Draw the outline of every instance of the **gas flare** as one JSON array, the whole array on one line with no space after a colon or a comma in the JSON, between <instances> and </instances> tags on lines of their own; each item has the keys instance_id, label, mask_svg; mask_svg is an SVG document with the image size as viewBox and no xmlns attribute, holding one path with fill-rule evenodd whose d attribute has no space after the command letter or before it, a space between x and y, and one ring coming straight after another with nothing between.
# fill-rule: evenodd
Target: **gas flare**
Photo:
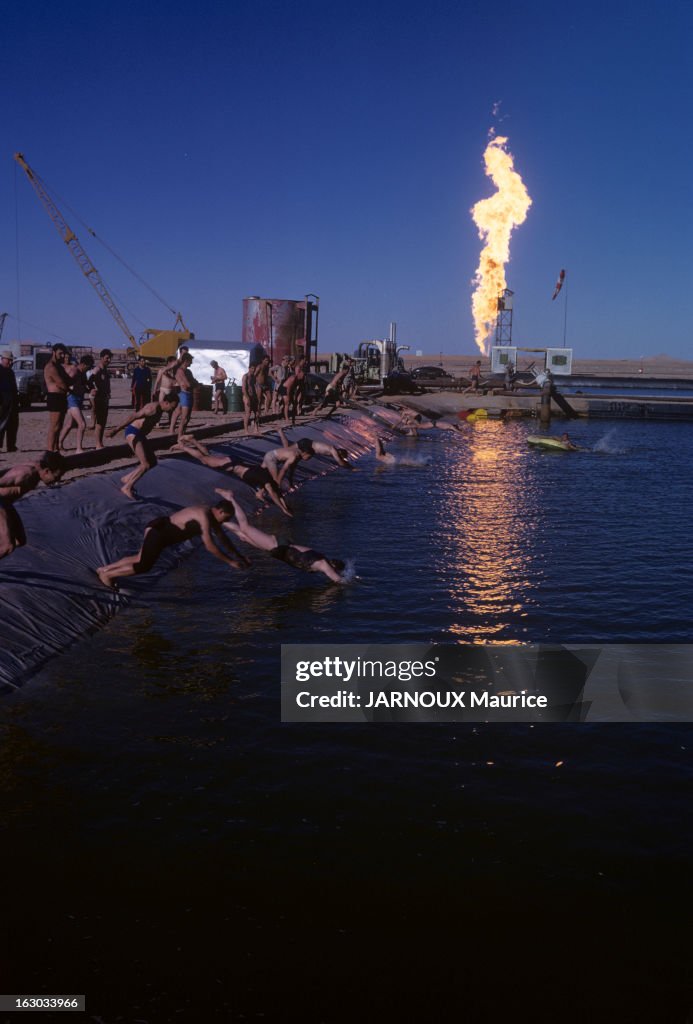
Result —
<instances>
[{"instance_id":1,"label":"gas flare","mask_svg":"<svg viewBox=\"0 0 693 1024\"><path fill-rule=\"evenodd\" d=\"M470 211L484 245L474 280L476 287L472 297L472 306L476 344L483 355L488 353L487 339L496 322L499 298L506 288L505 265L510 259L510 237L513 229L524 222L532 201L520 176L514 168L513 156L505 149L508 139L500 136L491 139L484 153L485 170L497 189L495 194L476 203Z\"/></svg>"}]
</instances>

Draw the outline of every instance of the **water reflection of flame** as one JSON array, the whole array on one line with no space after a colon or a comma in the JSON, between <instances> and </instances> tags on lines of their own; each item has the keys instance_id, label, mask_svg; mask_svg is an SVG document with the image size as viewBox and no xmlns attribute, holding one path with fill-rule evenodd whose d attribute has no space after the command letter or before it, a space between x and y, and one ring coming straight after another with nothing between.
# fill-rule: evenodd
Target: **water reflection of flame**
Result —
<instances>
[{"instance_id":1,"label":"water reflection of flame","mask_svg":"<svg viewBox=\"0 0 693 1024\"><path fill-rule=\"evenodd\" d=\"M439 570L444 571L457 621L453 620L451 631L464 642L519 642L520 637L507 635L512 624L517 634L517 620L526 616L530 566L534 558L537 511L536 494L526 474L526 457L523 449L509 447L504 424L485 422L470 433L468 449L458 446L459 459L453 464L451 486L444 491L442 513L444 520L441 530L445 558Z\"/></svg>"}]
</instances>

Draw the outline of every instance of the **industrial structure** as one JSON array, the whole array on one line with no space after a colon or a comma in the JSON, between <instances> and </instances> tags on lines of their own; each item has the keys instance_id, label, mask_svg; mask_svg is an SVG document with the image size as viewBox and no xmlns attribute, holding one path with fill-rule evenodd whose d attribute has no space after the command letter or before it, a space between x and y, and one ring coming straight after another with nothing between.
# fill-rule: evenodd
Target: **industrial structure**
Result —
<instances>
[{"instance_id":1,"label":"industrial structure","mask_svg":"<svg viewBox=\"0 0 693 1024\"><path fill-rule=\"evenodd\" d=\"M242 342L246 345L261 345L270 357L272 365L279 363L284 356L307 358L311 367L317 360L319 297L309 293L302 300L282 299L269 299L256 296L246 297L243 302Z\"/></svg>"},{"instance_id":2,"label":"industrial structure","mask_svg":"<svg viewBox=\"0 0 693 1024\"><path fill-rule=\"evenodd\" d=\"M150 358L162 360L175 353L181 343L194 339L194 335L186 329L180 311L176 315L176 321L172 330L147 329L138 342L129 328L103 279L53 199L46 184L36 172L30 167L21 153L14 153L14 159L24 171L38 197L83 274L126 337L132 353Z\"/></svg>"}]
</instances>

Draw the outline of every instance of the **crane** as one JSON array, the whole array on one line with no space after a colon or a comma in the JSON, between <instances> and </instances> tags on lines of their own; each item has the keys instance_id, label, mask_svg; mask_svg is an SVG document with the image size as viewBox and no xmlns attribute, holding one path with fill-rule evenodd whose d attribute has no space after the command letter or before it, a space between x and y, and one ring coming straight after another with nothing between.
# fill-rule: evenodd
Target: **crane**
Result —
<instances>
[{"instance_id":1,"label":"crane","mask_svg":"<svg viewBox=\"0 0 693 1024\"><path fill-rule=\"evenodd\" d=\"M52 198L46 184L34 170L30 167L21 153L14 153L14 159L25 172L33 188L82 272L127 338L130 346L140 353L142 352L101 276L81 244L77 236L68 225L63 215ZM193 340L195 335L187 331L179 312L173 331L164 332L151 330L145 331L148 341L144 343L153 349L152 354L159 356L172 353L158 351L162 346L155 346L156 336L160 335L165 348L172 347L174 353L180 341ZM179 324L185 329L181 333L174 330Z\"/></svg>"}]
</instances>

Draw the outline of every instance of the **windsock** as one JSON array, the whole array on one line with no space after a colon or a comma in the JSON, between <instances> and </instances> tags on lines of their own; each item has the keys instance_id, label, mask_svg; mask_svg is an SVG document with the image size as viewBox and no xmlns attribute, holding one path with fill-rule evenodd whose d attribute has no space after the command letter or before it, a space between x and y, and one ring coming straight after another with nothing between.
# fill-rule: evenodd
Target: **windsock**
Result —
<instances>
[{"instance_id":1,"label":"windsock","mask_svg":"<svg viewBox=\"0 0 693 1024\"><path fill-rule=\"evenodd\" d=\"M564 283L566 271L561 268L552 298L553 301L558 295Z\"/></svg>"}]
</instances>

